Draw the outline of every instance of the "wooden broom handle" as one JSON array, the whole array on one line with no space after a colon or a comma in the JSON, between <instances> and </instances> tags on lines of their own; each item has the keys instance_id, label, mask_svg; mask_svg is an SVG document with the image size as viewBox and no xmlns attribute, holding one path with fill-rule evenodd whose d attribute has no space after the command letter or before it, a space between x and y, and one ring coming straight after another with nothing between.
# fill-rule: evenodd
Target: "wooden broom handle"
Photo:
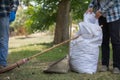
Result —
<instances>
[{"instance_id":1,"label":"wooden broom handle","mask_svg":"<svg viewBox=\"0 0 120 80\"><path fill-rule=\"evenodd\" d=\"M30 57L28 57L28 61L29 60L40 55L53 49L66 43L70 41L78 38L80 36L77 36L72 38L62 42L56 45L54 45L54 46L43 51Z\"/></svg>"},{"instance_id":2,"label":"wooden broom handle","mask_svg":"<svg viewBox=\"0 0 120 80\"><path fill-rule=\"evenodd\" d=\"M58 44L53 46L53 47L47 49L39 53L27 58L29 60L40 55L53 49L66 43L72 40L77 39L80 35L77 36L72 38L71 38ZM103 25L100 25L100 27L103 27Z\"/></svg>"}]
</instances>

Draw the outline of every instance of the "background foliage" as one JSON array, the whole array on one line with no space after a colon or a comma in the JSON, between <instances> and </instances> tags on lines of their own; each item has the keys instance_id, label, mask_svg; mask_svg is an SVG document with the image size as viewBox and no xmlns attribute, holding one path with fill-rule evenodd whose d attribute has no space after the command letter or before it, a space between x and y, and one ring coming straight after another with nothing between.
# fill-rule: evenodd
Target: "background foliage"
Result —
<instances>
[{"instance_id":1,"label":"background foliage","mask_svg":"<svg viewBox=\"0 0 120 80\"><path fill-rule=\"evenodd\" d=\"M28 32L31 33L38 31L48 30L50 26L55 24L56 20L56 16L59 3L62 0L21 0L20 2L21 8L18 12L18 15L16 21L11 25L16 28L17 27L25 27ZM83 17L83 15L87 8L90 1L91 0L70 0L71 2L70 12L72 16L72 20L76 22L76 23L80 21ZM27 7L28 8L24 9L23 5Z\"/></svg>"}]
</instances>

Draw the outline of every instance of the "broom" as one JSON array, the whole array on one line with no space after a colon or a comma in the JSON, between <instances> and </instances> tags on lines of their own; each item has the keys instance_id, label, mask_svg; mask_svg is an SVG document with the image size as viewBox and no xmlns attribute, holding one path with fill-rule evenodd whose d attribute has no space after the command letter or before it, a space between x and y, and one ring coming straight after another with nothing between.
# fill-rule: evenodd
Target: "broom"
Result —
<instances>
[{"instance_id":1,"label":"broom","mask_svg":"<svg viewBox=\"0 0 120 80\"><path fill-rule=\"evenodd\" d=\"M0 74L3 73L4 73L11 70L15 69L16 67L20 67L22 65L26 63L32 59L40 55L53 49L66 43L70 41L78 38L80 36L76 36L76 37L69 39L56 45L43 51L39 53L34 55L27 58L25 58L16 62L17 63L11 64L11 65L6 67L2 69L0 69Z\"/></svg>"}]
</instances>

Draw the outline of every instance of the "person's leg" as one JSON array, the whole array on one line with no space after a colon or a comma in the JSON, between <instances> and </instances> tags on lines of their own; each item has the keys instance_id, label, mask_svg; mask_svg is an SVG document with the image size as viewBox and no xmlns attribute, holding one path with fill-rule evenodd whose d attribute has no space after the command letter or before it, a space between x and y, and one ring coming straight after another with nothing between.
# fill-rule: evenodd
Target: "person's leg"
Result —
<instances>
[{"instance_id":1,"label":"person's leg","mask_svg":"<svg viewBox=\"0 0 120 80\"><path fill-rule=\"evenodd\" d=\"M110 39L109 30L108 24L106 20L106 18L102 17L100 17L99 20L99 25L103 25L102 29L103 35L102 46L101 44L102 52L102 65L107 66L105 67L109 67L109 63L110 51L109 44L110 40L109 42Z\"/></svg>"},{"instance_id":2,"label":"person's leg","mask_svg":"<svg viewBox=\"0 0 120 80\"><path fill-rule=\"evenodd\" d=\"M7 60L8 51L8 47L9 33L9 17L0 17L0 66L6 66L7 65L7 61L6 58Z\"/></svg>"},{"instance_id":3,"label":"person's leg","mask_svg":"<svg viewBox=\"0 0 120 80\"><path fill-rule=\"evenodd\" d=\"M111 39L113 51L113 67L115 68L116 67L120 69L120 18L119 20L109 23L110 31Z\"/></svg>"}]
</instances>

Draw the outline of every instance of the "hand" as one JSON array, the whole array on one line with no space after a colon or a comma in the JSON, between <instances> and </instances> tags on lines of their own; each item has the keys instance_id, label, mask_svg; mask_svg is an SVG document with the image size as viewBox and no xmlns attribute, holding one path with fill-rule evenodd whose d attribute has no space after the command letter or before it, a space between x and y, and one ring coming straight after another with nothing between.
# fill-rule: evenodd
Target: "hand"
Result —
<instances>
[{"instance_id":1,"label":"hand","mask_svg":"<svg viewBox=\"0 0 120 80\"><path fill-rule=\"evenodd\" d=\"M93 8L87 8L89 9L85 12L88 13L90 12L91 14L93 12Z\"/></svg>"},{"instance_id":2,"label":"hand","mask_svg":"<svg viewBox=\"0 0 120 80\"><path fill-rule=\"evenodd\" d=\"M96 15L95 17L98 19L101 15L102 17L102 13L99 11L98 12L97 10Z\"/></svg>"},{"instance_id":3,"label":"hand","mask_svg":"<svg viewBox=\"0 0 120 80\"><path fill-rule=\"evenodd\" d=\"M10 21L10 23L14 21L16 17L16 12L15 11L11 11L9 17L10 15L9 23Z\"/></svg>"}]
</instances>

